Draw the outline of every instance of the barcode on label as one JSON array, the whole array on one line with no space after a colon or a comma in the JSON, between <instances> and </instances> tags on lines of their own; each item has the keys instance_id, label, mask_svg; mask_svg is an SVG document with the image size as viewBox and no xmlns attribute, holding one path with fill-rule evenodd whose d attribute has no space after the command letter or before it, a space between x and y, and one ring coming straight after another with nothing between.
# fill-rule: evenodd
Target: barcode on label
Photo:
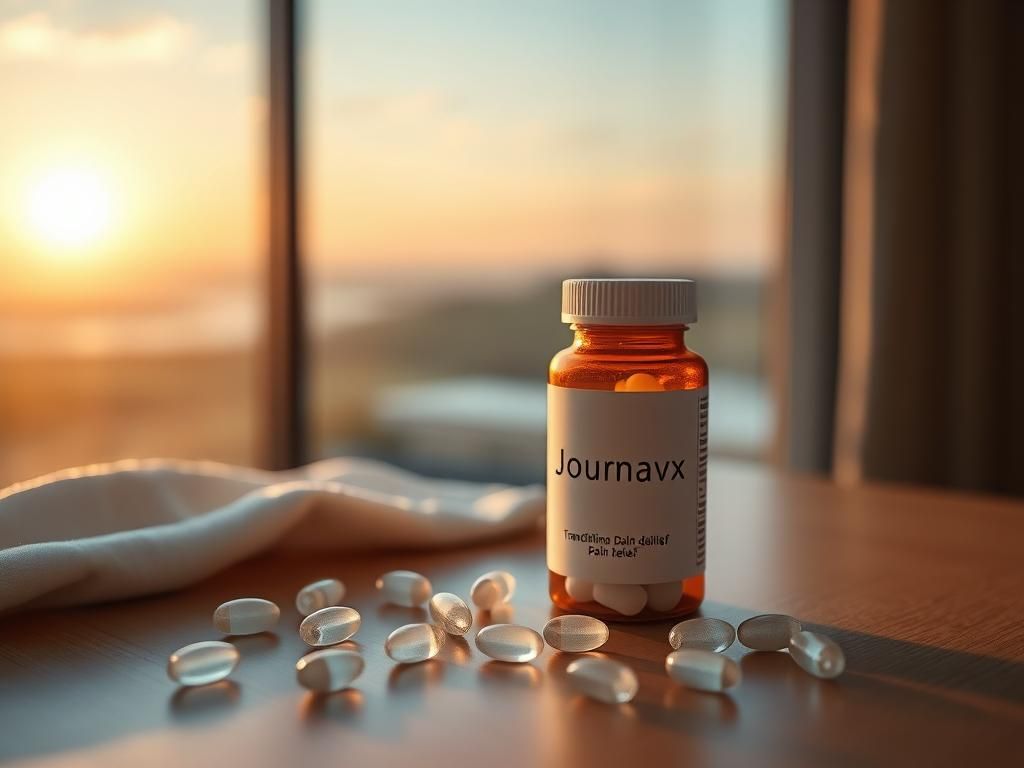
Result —
<instances>
[{"instance_id":1,"label":"barcode on label","mask_svg":"<svg viewBox=\"0 0 1024 768\"><path fill-rule=\"evenodd\" d=\"M697 490L697 514L696 539L697 563L702 569L705 565L706 547L706 479L708 456L708 397L705 393L699 400L698 411L698 467Z\"/></svg>"}]
</instances>

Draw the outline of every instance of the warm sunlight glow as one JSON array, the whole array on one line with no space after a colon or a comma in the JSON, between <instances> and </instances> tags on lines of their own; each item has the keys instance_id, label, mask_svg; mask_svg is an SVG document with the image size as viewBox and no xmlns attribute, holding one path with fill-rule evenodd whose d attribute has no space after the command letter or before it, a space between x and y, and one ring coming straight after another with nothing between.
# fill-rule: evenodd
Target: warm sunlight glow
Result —
<instances>
[{"instance_id":1,"label":"warm sunlight glow","mask_svg":"<svg viewBox=\"0 0 1024 768\"><path fill-rule=\"evenodd\" d=\"M31 235L47 246L66 249L87 247L95 244L109 232L112 218L112 192L109 180L91 169L67 167L44 172L29 185L27 200L27 221Z\"/></svg>"}]
</instances>

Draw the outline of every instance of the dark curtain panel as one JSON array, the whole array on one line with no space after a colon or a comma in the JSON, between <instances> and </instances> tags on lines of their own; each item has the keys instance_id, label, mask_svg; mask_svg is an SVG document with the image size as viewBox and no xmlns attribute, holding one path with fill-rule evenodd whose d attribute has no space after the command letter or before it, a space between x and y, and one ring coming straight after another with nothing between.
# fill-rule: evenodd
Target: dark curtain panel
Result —
<instances>
[{"instance_id":1,"label":"dark curtain panel","mask_svg":"<svg viewBox=\"0 0 1024 768\"><path fill-rule=\"evenodd\" d=\"M786 372L781 389L781 457L791 467L832 473L841 480L875 479L1024 495L1024 0L821 0L793 0L788 231L787 261L782 272L782 291L788 311Z\"/></svg>"},{"instance_id":2,"label":"dark curtain panel","mask_svg":"<svg viewBox=\"0 0 1024 768\"><path fill-rule=\"evenodd\" d=\"M975 1L891 0L883 5L876 146L871 363L862 449L863 477L1020 494L1024 493L1024 244L1024 4L1018 0L979 0Z\"/></svg>"},{"instance_id":3,"label":"dark curtain panel","mask_svg":"<svg viewBox=\"0 0 1024 768\"><path fill-rule=\"evenodd\" d=\"M826 472L831 471L837 380L843 196L843 155L846 88L846 55L848 7L846 0L793 0L791 5L789 83L788 174L788 262L785 278L788 350L788 373L781 404L785 434L784 460L790 466L801 471Z\"/></svg>"}]
</instances>

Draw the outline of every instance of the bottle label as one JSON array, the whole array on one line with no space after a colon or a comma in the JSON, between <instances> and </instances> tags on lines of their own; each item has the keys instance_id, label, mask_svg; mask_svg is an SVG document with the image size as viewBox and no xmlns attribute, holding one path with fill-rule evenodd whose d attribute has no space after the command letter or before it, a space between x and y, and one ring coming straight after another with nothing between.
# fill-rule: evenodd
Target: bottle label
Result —
<instances>
[{"instance_id":1,"label":"bottle label","mask_svg":"<svg viewBox=\"0 0 1024 768\"><path fill-rule=\"evenodd\" d=\"M613 392L548 386L547 436L547 560L549 569L559 574L595 582L622 584L650 584L680 580L704 572L708 393L707 388L661 392Z\"/></svg>"}]
</instances>

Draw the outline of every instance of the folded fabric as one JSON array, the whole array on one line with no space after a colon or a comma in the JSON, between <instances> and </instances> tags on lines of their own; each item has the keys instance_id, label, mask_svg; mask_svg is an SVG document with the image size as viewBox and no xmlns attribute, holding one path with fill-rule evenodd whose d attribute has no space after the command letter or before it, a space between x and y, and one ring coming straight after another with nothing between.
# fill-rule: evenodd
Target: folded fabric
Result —
<instances>
[{"instance_id":1,"label":"folded fabric","mask_svg":"<svg viewBox=\"0 0 1024 768\"><path fill-rule=\"evenodd\" d=\"M429 479L373 461L339 457L287 472L267 472L212 463L165 460L124 461L59 472L0 491L0 612L29 607L83 604L138 596L180 588L200 580L232 564L271 548L346 552L451 546L492 539L531 528L544 512L543 487L515 487Z\"/></svg>"}]
</instances>

